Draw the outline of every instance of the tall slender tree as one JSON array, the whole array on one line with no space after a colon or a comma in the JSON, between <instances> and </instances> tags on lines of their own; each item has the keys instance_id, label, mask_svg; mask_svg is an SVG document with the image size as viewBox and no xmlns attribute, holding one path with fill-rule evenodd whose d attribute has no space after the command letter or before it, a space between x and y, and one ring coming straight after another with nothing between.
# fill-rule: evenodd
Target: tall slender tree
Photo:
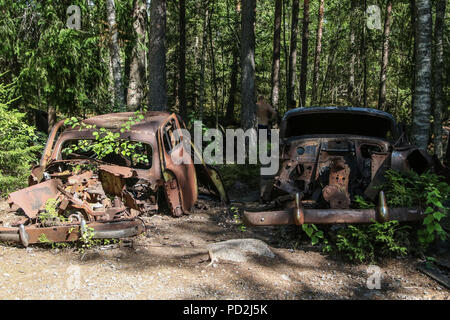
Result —
<instances>
[{"instance_id":1,"label":"tall slender tree","mask_svg":"<svg viewBox=\"0 0 450 320\"><path fill-rule=\"evenodd\" d=\"M307 67L308 69L308 53L309 31L309 0L304 0L303 7L303 16L302 39L302 56L300 74L300 105L304 108L306 101L306 88L308 72Z\"/></svg>"},{"instance_id":2,"label":"tall slender tree","mask_svg":"<svg viewBox=\"0 0 450 320\"><path fill-rule=\"evenodd\" d=\"M232 33L234 41L233 40L232 55L232 62L230 80L230 88L229 92L227 105L226 110L225 120L226 124L233 124L235 120L234 115L236 96L238 89L238 79L239 65L240 43L239 39L240 21L240 0L237 0L236 3L234 18L234 29Z\"/></svg>"},{"instance_id":3,"label":"tall slender tree","mask_svg":"<svg viewBox=\"0 0 450 320\"><path fill-rule=\"evenodd\" d=\"M365 108L368 106L367 97L368 99L367 92L367 66L368 62L367 43L367 30L366 21L365 19L362 25L362 48L361 48L363 59L363 105ZM363 12L366 13L367 9L367 1L363 0Z\"/></svg>"},{"instance_id":4,"label":"tall slender tree","mask_svg":"<svg viewBox=\"0 0 450 320\"><path fill-rule=\"evenodd\" d=\"M167 87L166 64L166 48L165 44L166 36L166 0L151 0L150 17L151 23L150 27L149 56L149 84L150 88L149 95L149 102L150 110L167 110Z\"/></svg>"},{"instance_id":5,"label":"tall slender tree","mask_svg":"<svg viewBox=\"0 0 450 320\"><path fill-rule=\"evenodd\" d=\"M413 111L412 128L412 140L419 148L427 149L429 139L430 127L431 91L431 77L432 27L431 0L415 0L417 17L415 23L416 45L415 60L415 83Z\"/></svg>"},{"instance_id":6,"label":"tall slender tree","mask_svg":"<svg viewBox=\"0 0 450 320\"><path fill-rule=\"evenodd\" d=\"M185 0L179 0L179 50L178 63L179 83L178 92L180 105L179 106L180 116L186 120L187 114L186 89L186 5Z\"/></svg>"},{"instance_id":7,"label":"tall slender tree","mask_svg":"<svg viewBox=\"0 0 450 320\"><path fill-rule=\"evenodd\" d=\"M200 62L200 75L199 98L199 118L203 120L203 113L205 97L205 70L207 54L207 45L208 47L207 40L208 32L210 19L209 4L209 0L207 0L204 8L202 36L202 44Z\"/></svg>"},{"instance_id":8,"label":"tall slender tree","mask_svg":"<svg viewBox=\"0 0 450 320\"><path fill-rule=\"evenodd\" d=\"M351 53L349 72L349 79L347 92L347 97L350 102L354 105L355 75L356 51L357 51L355 41L356 22L356 18L357 0L351 0L350 21L350 55Z\"/></svg>"},{"instance_id":9,"label":"tall slender tree","mask_svg":"<svg viewBox=\"0 0 450 320\"><path fill-rule=\"evenodd\" d=\"M118 41L118 29L116 21L116 11L115 4L114 0L107 0L106 3L107 15L110 37L109 41L111 61L113 73L114 85L114 99L115 103L114 108L117 111L125 111L125 97L123 83L121 62L120 59L120 49Z\"/></svg>"},{"instance_id":10,"label":"tall slender tree","mask_svg":"<svg viewBox=\"0 0 450 320\"><path fill-rule=\"evenodd\" d=\"M293 0L292 5L292 14L290 46L289 63L288 77L287 90L287 102L290 109L296 106L295 96L296 73L297 51L297 44L298 26L299 4L299 0Z\"/></svg>"},{"instance_id":11,"label":"tall slender tree","mask_svg":"<svg viewBox=\"0 0 450 320\"><path fill-rule=\"evenodd\" d=\"M241 124L244 129L255 128L256 126L256 103L255 80L255 33L254 28L255 20L256 0L242 0L241 39L241 70L242 74L241 79Z\"/></svg>"},{"instance_id":12,"label":"tall slender tree","mask_svg":"<svg viewBox=\"0 0 450 320\"><path fill-rule=\"evenodd\" d=\"M271 82L272 87L271 98L271 102L274 107L278 109L280 89L280 56L281 44L280 40L281 30L281 18L282 4L282 0L275 0L274 26L273 47L272 69Z\"/></svg>"},{"instance_id":13,"label":"tall slender tree","mask_svg":"<svg viewBox=\"0 0 450 320\"><path fill-rule=\"evenodd\" d=\"M434 146L434 153L442 162L444 153L442 138L442 115L444 103L443 101L444 97L443 90L443 72L444 68L443 57L443 35L445 20L445 12L447 0L436 0L436 14L434 30L434 48L433 81L434 94L433 97L433 114L434 122L433 120Z\"/></svg>"},{"instance_id":14,"label":"tall slender tree","mask_svg":"<svg viewBox=\"0 0 450 320\"><path fill-rule=\"evenodd\" d=\"M392 10L392 1L388 1L386 7L386 11L384 29L384 34L383 36L384 40L383 44L381 64L380 75L379 100L378 107L381 110L386 110L386 85L389 50L390 30Z\"/></svg>"},{"instance_id":15,"label":"tall slender tree","mask_svg":"<svg viewBox=\"0 0 450 320\"><path fill-rule=\"evenodd\" d=\"M144 95L144 87L146 83L145 56L146 55L145 48L145 42L147 23L147 6L145 0L134 0L133 9L133 26L135 42L132 50L130 66L129 83L127 93L127 108L132 111L142 106Z\"/></svg>"},{"instance_id":16,"label":"tall slender tree","mask_svg":"<svg viewBox=\"0 0 450 320\"><path fill-rule=\"evenodd\" d=\"M320 58L322 46L323 21L324 13L324 0L320 0L318 16L318 20L316 36L316 44L314 60L313 82L312 89L312 103L316 103L317 101L318 84L319 80Z\"/></svg>"}]
</instances>

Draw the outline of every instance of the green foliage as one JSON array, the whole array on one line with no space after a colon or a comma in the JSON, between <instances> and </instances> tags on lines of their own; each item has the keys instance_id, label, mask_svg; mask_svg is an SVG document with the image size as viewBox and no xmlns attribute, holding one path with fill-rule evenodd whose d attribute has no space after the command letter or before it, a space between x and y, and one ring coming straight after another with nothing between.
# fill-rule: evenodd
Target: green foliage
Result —
<instances>
[{"instance_id":1,"label":"green foliage","mask_svg":"<svg viewBox=\"0 0 450 320\"><path fill-rule=\"evenodd\" d=\"M400 226L398 221L390 221L385 223L374 222L373 224L363 225L349 225L341 227L335 232L330 232L326 237L323 231L318 229L315 225L302 225L302 228L311 240L312 245L322 242L322 252L340 256L345 260L356 263L371 262L379 258L403 255L407 255L408 233L409 226Z\"/></svg>"},{"instance_id":2,"label":"green foliage","mask_svg":"<svg viewBox=\"0 0 450 320\"><path fill-rule=\"evenodd\" d=\"M317 244L320 240L324 240L324 236L323 231L319 230L318 229L316 225L312 224L303 224L302 227L302 229L307 235L311 240L311 244L313 245Z\"/></svg>"},{"instance_id":3,"label":"green foliage","mask_svg":"<svg viewBox=\"0 0 450 320\"><path fill-rule=\"evenodd\" d=\"M39 213L38 218L42 225L47 226L56 225L67 221L67 219L63 216L59 214L57 209L59 203L57 199L51 198L46 201L45 205L45 209L41 212Z\"/></svg>"},{"instance_id":4,"label":"green foliage","mask_svg":"<svg viewBox=\"0 0 450 320\"><path fill-rule=\"evenodd\" d=\"M437 237L444 241L448 236L447 232L443 229L440 222L443 218L447 216L447 208L443 207L442 201L445 200L440 192L440 190L434 186L431 185L427 187L427 193L426 208L425 212L426 216L423 222L424 227L422 230L418 230L418 237L419 241L422 245L426 246L433 242Z\"/></svg>"},{"instance_id":5,"label":"green foliage","mask_svg":"<svg viewBox=\"0 0 450 320\"><path fill-rule=\"evenodd\" d=\"M81 242L80 252L84 254L85 250L91 248L96 245L97 242L96 241L93 237L95 233L95 229L86 225L86 229L81 233L81 237L79 238L80 244Z\"/></svg>"},{"instance_id":6,"label":"green foliage","mask_svg":"<svg viewBox=\"0 0 450 320\"><path fill-rule=\"evenodd\" d=\"M233 206L231 206L230 209L229 209L232 214L236 224L238 225L238 229L243 232L247 231L247 229L242 220L239 211L239 209Z\"/></svg>"},{"instance_id":7,"label":"green foliage","mask_svg":"<svg viewBox=\"0 0 450 320\"><path fill-rule=\"evenodd\" d=\"M448 237L447 232L441 227L441 220L447 216L448 209L443 206L442 202L448 198L450 194L450 186L436 175L427 172L420 175L413 171L402 173L392 170L388 170L385 176L387 181L382 187L385 191L389 206L404 207L418 206L423 210L426 216L423 222L423 228L418 231L418 239L420 244L426 247L437 238L444 240Z\"/></svg>"},{"instance_id":8,"label":"green foliage","mask_svg":"<svg viewBox=\"0 0 450 320\"><path fill-rule=\"evenodd\" d=\"M25 123L25 114L10 108L10 104L15 100L11 98L14 85L6 85L0 82L0 197L4 197L10 192L27 185L27 178L29 174L32 163L37 161L38 154L42 149L42 145L39 144L39 138L35 133L35 129Z\"/></svg>"},{"instance_id":9,"label":"green foliage","mask_svg":"<svg viewBox=\"0 0 450 320\"><path fill-rule=\"evenodd\" d=\"M323 251L341 256L350 262L370 262L380 258L407 254L409 249L414 249L411 244L416 243L425 248L437 238L444 240L449 236L442 227L441 222L447 215L447 209L443 206L442 202L447 199L450 193L450 187L436 175L429 173L418 174L412 171L404 173L388 169L385 176L386 182L379 188L385 191L389 207L420 207L424 212L426 216L423 222L423 226L418 230L417 235L411 231L411 227L407 225L400 225L398 221L390 221L383 223L376 222L366 225L349 225L339 228L335 234L331 231L327 237L314 225L303 225L302 228L311 240L313 245L321 242ZM361 196L356 196L354 200L355 206L362 209L373 208L374 204L367 201Z\"/></svg>"},{"instance_id":10,"label":"green foliage","mask_svg":"<svg viewBox=\"0 0 450 320\"><path fill-rule=\"evenodd\" d=\"M108 50L106 32L106 26L104 22L104 2L99 2L94 5L90 5L84 0L74 0L69 3L62 1L35 1L31 4L25 1L2 0L2 19L0 25L0 72L11 69L10 81L17 81L16 91L19 98L15 106L24 110L31 108L45 110L50 106L55 107L58 111L68 114L82 114L88 112L112 111L109 106L108 79L108 67L107 60ZM67 16L66 11L69 5L77 5L81 8L82 30L73 30L66 27Z\"/></svg>"},{"instance_id":11,"label":"green foliage","mask_svg":"<svg viewBox=\"0 0 450 320\"><path fill-rule=\"evenodd\" d=\"M345 228L339 229L336 236L335 250L345 258L352 262L362 262L367 261L372 262L377 258L394 256L407 254L407 246L408 226L399 226L398 221L390 221L383 223L375 222L372 224L360 226L350 225Z\"/></svg>"},{"instance_id":12,"label":"green foliage","mask_svg":"<svg viewBox=\"0 0 450 320\"><path fill-rule=\"evenodd\" d=\"M375 206L375 204L366 200L361 196L360 195L356 195L354 198L354 203L357 208L363 209L367 209L374 208Z\"/></svg>"},{"instance_id":13,"label":"green foliage","mask_svg":"<svg viewBox=\"0 0 450 320\"><path fill-rule=\"evenodd\" d=\"M121 125L120 132L114 132L103 127L98 129L95 125L88 125L73 117L65 121L65 125L70 126L74 128L79 126L79 130L88 129L93 130L92 135L94 136L94 140L78 140L77 144L73 144L63 149L62 153L67 155L81 150L83 153L91 151L95 153L97 159L103 159L107 156L113 153L129 158L130 158L133 164L149 164L149 160L147 154L140 152L144 148L143 143L120 139L120 134L130 130L132 125L133 125L144 119L144 115L136 111L136 117L130 117L125 123Z\"/></svg>"}]
</instances>

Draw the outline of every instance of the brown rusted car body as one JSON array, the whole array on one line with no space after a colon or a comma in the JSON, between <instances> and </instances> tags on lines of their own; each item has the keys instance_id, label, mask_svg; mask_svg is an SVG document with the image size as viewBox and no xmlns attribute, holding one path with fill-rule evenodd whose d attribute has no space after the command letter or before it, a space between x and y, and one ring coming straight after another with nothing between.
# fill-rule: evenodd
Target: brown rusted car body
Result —
<instances>
[{"instance_id":1,"label":"brown rusted car body","mask_svg":"<svg viewBox=\"0 0 450 320\"><path fill-rule=\"evenodd\" d=\"M377 188L384 182L384 173L388 169L403 171L412 169L422 173L432 165L431 159L425 151L419 149L408 143L403 132L390 114L376 109L345 107L312 107L289 110L283 117L280 132L280 168L278 174L263 188L261 196L264 201L272 201L281 210L256 212L244 211L244 221L249 225L260 226L264 225L303 224L369 223L375 221L381 222L391 220L406 221L421 220L423 216L419 208L389 208L386 203L385 193ZM375 209L358 209L353 207L353 200L358 195L378 203Z\"/></svg>"},{"instance_id":2,"label":"brown rusted car body","mask_svg":"<svg viewBox=\"0 0 450 320\"><path fill-rule=\"evenodd\" d=\"M24 217L8 227L0 227L0 241L10 241L21 242L24 246L42 241L42 236L52 242L76 241L85 231L93 229L93 238L119 238L133 236L143 232L146 228L138 216L156 213L162 205L175 216L187 215L198 199L198 180L214 195L223 202L229 202L219 174L214 169L203 163L198 165L186 160L179 164L174 163L173 159L191 157L197 152L192 146L192 152L188 152L182 133L175 142L174 130L185 128L183 122L177 115L164 112L146 112L143 119L131 125L130 130L120 130L126 122L134 117L135 113L128 112L96 116L82 121L84 125L64 129L64 120L60 121L51 131L38 166L34 167L29 178L29 187L10 194L8 201L12 210L23 213ZM80 140L84 141L95 140L94 131L101 127L120 135L121 140L142 143L145 147L145 152L149 165L145 167L134 165L119 154L99 160L94 157L81 156L73 153L66 157L62 151L67 145ZM46 202L50 199L56 199L58 204L56 211L68 219L63 221L51 221L44 225L36 218L45 210Z\"/></svg>"}]
</instances>

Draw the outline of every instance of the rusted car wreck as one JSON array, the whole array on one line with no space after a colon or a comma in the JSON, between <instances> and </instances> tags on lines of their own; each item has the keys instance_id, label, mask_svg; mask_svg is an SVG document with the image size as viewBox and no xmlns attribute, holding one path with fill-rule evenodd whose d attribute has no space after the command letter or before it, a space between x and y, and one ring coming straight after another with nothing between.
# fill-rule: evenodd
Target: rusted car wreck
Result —
<instances>
[{"instance_id":1,"label":"rusted car wreck","mask_svg":"<svg viewBox=\"0 0 450 320\"><path fill-rule=\"evenodd\" d=\"M131 121L138 113L120 113L97 116L87 119L72 127L65 125L65 121L61 121L52 129L38 166L34 167L29 178L29 187L10 194L8 202L12 210L22 217L9 226L0 227L0 241L20 242L25 246L41 242L43 238L52 242L64 242L78 240L88 229L93 232L92 238L118 238L134 236L143 232L145 227L139 216L156 213L162 208L176 216L187 214L192 209L198 197L198 183L202 184L217 198L224 202L228 201L220 176L214 169L203 164L194 165L193 161L185 161L179 165L173 162L173 155L183 158L193 156L186 147L185 143L180 143L184 136L173 135L176 130L185 126L177 115L163 112L147 112L139 115L139 121ZM112 152L100 160L91 148L71 148L75 145L87 145L98 138L99 132L111 132L118 140L133 144L132 148L139 157L140 161L136 161L126 153ZM50 219L43 219L49 199L53 201L57 215Z\"/></svg>"},{"instance_id":2,"label":"rusted car wreck","mask_svg":"<svg viewBox=\"0 0 450 320\"><path fill-rule=\"evenodd\" d=\"M280 209L275 211L244 212L244 220L248 225L261 226L266 225L301 224L369 223L375 221L382 222L392 220L404 221L419 220L423 218L419 208L388 208L384 191L377 189L383 182L385 170L390 169L404 171L412 169L421 173L432 165L431 159L425 151L419 149L408 143L401 128L390 114L376 109L343 107L312 107L293 109L286 113L282 120L280 132L280 171L262 192L261 196L264 201L273 201L271 210ZM378 203L375 209L360 209L352 207L352 201L357 194Z\"/></svg>"}]
</instances>

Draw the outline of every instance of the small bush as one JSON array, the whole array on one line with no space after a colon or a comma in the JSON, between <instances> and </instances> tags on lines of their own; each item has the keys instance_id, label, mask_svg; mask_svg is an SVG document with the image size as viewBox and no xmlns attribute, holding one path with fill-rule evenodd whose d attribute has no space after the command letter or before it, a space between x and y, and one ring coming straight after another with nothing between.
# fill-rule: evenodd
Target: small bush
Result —
<instances>
[{"instance_id":1,"label":"small bush","mask_svg":"<svg viewBox=\"0 0 450 320\"><path fill-rule=\"evenodd\" d=\"M441 226L442 221L447 215L447 210L442 203L450 196L450 188L448 184L442 181L439 176L429 173L418 174L412 171L404 173L388 170L385 176L387 181L379 188L385 192L389 207L420 207L424 212L426 216L416 233L409 225L400 225L398 221L391 221L383 223L376 222L366 225L346 225L326 234L313 225L302 227L311 240L312 244L321 243L324 252L340 256L346 260L357 263L366 262L371 262L384 257L400 256L405 255L410 251L422 252L437 238L444 240L448 237L447 233ZM374 204L358 196L354 200L355 207L364 209L373 208Z\"/></svg>"},{"instance_id":2,"label":"small bush","mask_svg":"<svg viewBox=\"0 0 450 320\"><path fill-rule=\"evenodd\" d=\"M25 123L25 114L9 108L9 105L15 100L11 98L12 86L0 83L0 198L6 196L10 192L27 185L27 178L30 172L31 164L36 161L39 153L42 149L41 145L33 127Z\"/></svg>"},{"instance_id":3,"label":"small bush","mask_svg":"<svg viewBox=\"0 0 450 320\"><path fill-rule=\"evenodd\" d=\"M408 233L409 226L400 226L398 221L388 221L390 222L380 223L376 222L369 225L362 225L358 226L352 225L339 229L336 236L336 241L332 247L332 251L338 252L346 259L352 262L356 262L360 263L366 261L372 262L379 258L396 256L401 255L406 255L408 251L407 248L409 231Z\"/></svg>"}]
</instances>

